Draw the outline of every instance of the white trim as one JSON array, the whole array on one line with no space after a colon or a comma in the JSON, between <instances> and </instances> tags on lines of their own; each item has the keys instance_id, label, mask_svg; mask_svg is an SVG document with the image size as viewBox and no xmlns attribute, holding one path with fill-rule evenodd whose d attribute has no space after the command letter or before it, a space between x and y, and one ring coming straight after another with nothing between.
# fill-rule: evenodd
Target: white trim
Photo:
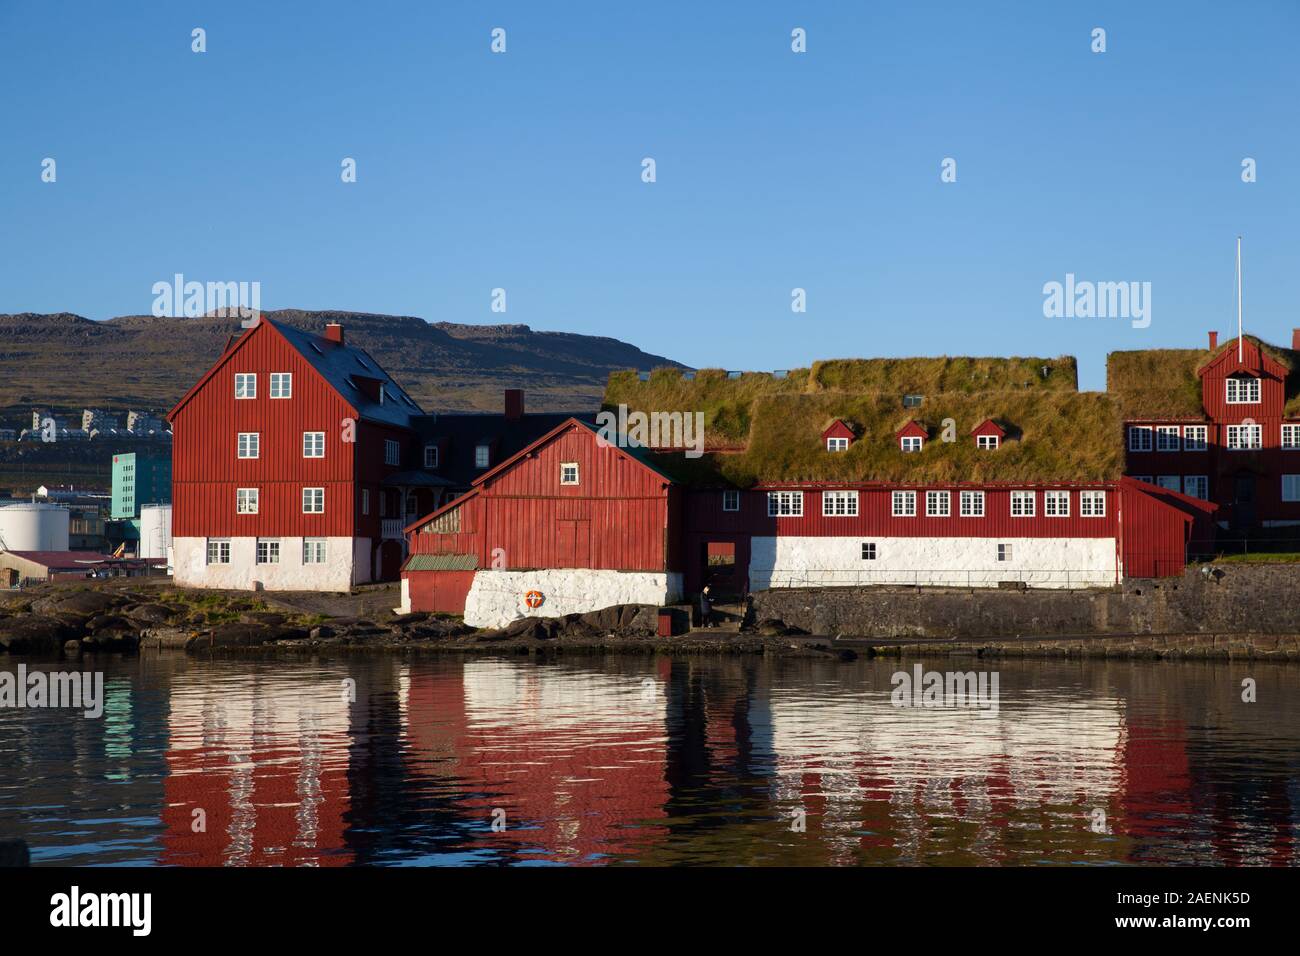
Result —
<instances>
[{"instance_id":1,"label":"white trim","mask_svg":"<svg viewBox=\"0 0 1300 956\"><path fill-rule=\"evenodd\" d=\"M325 458L325 432L321 431L303 431L302 449L303 459L321 459ZM315 436L319 436L319 455L308 451L315 452L317 445L316 446ZM310 448L309 447L309 436L311 437Z\"/></svg>"},{"instance_id":2,"label":"white trim","mask_svg":"<svg viewBox=\"0 0 1300 956\"><path fill-rule=\"evenodd\" d=\"M1260 404L1262 388L1260 378L1230 375L1225 380L1225 399L1227 404ZM1241 397L1244 391L1246 397Z\"/></svg>"},{"instance_id":3,"label":"white trim","mask_svg":"<svg viewBox=\"0 0 1300 956\"><path fill-rule=\"evenodd\" d=\"M1068 490L1053 489L1044 491L1044 516L1049 517L1070 517L1071 512L1070 501L1070 494Z\"/></svg>"},{"instance_id":4,"label":"white trim","mask_svg":"<svg viewBox=\"0 0 1300 956\"><path fill-rule=\"evenodd\" d=\"M859 513L859 496L857 491L822 491L822 511L824 517L856 517Z\"/></svg>"},{"instance_id":5,"label":"white trim","mask_svg":"<svg viewBox=\"0 0 1300 956\"><path fill-rule=\"evenodd\" d=\"M257 398L257 373L234 373L234 397L238 400L252 400Z\"/></svg>"},{"instance_id":6,"label":"white trim","mask_svg":"<svg viewBox=\"0 0 1300 956\"><path fill-rule=\"evenodd\" d=\"M934 491L926 490L926 517L951 517L951 491Z\"/></svg>"},{"instance_id":7,"label":"white trim","mask_svg":"<svg viewBox=\"0 0 1300 956\"><path fill-rule=\"evenodd\" d=\"M896 517L916 517L916 492L897 490L891 493L891 516Z\"/></svg>"},{"instance_id":8,"label":"white trim","mask_svg":"<svg viewBox=\"0 0 1300 956\"><path fill-rule=\"evenodd\" d=\"M1036 516L1036 493L1031 490L1012 490L1010 494L1010 516L1016 518L1031 518ZM1018 501L1021 505L1017 511Z\"/></svg>"},{"instance_id":9,"label":"white trim","mask_svg":"<svg viewBox=\"0 0 1300 956\"><path fill-rule=\"evenodd\" d=\"M768 517L801 517L803 513L803 491L768 491L767 496L767 511Z\"/></svg>"},{"instance_id":10,"label":"white trim","mask_svg":"<svg viewBox=\"0 0 1300 956\"><path fill-rule=\"evenodd\" d=\"M986 515L985 500L985 491L964 490L960 492L959 499L960 510L959 517L971 517L982 518Z\"/></svg>"},{"instance_id":11,"label":"white trim","mask_svg":"<svg viewBox=\"0 0 1300 956\"><path fill-rule=\"evenodd\" d=\"M580 485L580 477L579 462L560 462L560 485L575 486ZM571 476L567 473L571 469L572 473Z\"/></svg>"},{"instance_id":12,"label":"white trim","mask_svg":"<svg viewBox=\"0 0 1300 956\"><path fill-rule=\"evenodd\" d=\"M303 487L302 492L302 514L324 514L324 487Z\"/></svg>"},{"instance_id":13,"label":"white trim","mask_svg":"<svg viewBox=\"0 0 1300 956\"><path fill-rule=\"evenodd\" d=\"M276 400L292 399L292 372L287 372L270 372L269 397Z\"/></svg>"},{"instance_id":14,"label":"white trim","mask_svg":"<svg viewBox=\"0 0 1300 956\"><path fill-rule=\"evenodd\" d=\"M244 433L237 433L237 459L244 460L258 459L260 455L260 432Z\"/></svg>"},{"instance_id":15,"label":"white trim","mask_svg":"<svg viewBox=\"0 0 1300 956\"><path fill-rule=\"evenodd\" d=\"M722 511L727 512L739 512L740 508L740 493L738 489L724 489L722 493Z\"/></svg>"}]
</instances>

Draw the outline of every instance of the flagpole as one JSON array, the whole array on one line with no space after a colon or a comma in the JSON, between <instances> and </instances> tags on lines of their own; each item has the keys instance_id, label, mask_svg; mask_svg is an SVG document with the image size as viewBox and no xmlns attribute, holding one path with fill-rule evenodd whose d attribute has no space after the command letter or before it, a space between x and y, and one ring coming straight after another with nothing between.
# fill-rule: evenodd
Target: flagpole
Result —
<instances>
[{"instance_id":1,"label":"flagpole","mask_svg":"<svg viewBox=\"0 0 1300 956\"><path fill-rule=\"evenodd\" d=\"M1241 268L1241 235L1237 239L1236 267L1237 271L1238 339L1238 362L1244 361L1244 352L1242 324L1242 291Z\"/></svg>"}]
</instances>

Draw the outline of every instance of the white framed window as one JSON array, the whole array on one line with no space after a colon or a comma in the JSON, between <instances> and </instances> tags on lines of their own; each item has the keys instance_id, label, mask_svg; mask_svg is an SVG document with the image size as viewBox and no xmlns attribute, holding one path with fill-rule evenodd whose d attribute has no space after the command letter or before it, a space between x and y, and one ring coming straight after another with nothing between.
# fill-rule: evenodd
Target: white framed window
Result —
<instances>
[{"instance_id":1,"label":"white framed window","mask_svg":"<svg viewBox=\"0 0 1300 956\"><path fill-rule=\"evenodd\" d=\"M1156 478L1156 485L1167 490L1180 491L1180 476L1176 475L1161 475Z\"/></svg>"},{"instance_id":2,"label":"white framed window","mask_svg":"<svg viewBox=\"0 0 1300 956\"><path fill-rule=\"evenodd\" d=\"M1045 516L1052 517L1070 517L1070 492L1065 490L1050 490L1044 492Z\"/></svg>"},{"instance_id":3,"label":"white framed window","mask_svg":"<svg viewBox=\"0 0 1300 956\"><path fill-rule=\"evenodd\" d=\"M1139 452L1152 450L1152 431L1151 426L1128 426L1128 451Z\"/></svg>"},{"instance_id":4,"label":"white framed window","mask_svg":"<svg viewBox=\"0 0 1300 956\"><path fill-rule=\"evenodd\" d=\"M923 439L918 436L905 436L900 439L900 446L902 451L908 453L921 451L923 446Z\"/></svg>"},{"instance_id":5,"label":"white framed window","mask_svg":"<svg viewBox=\"0 0 1300 956\"><path fill-rule=\"evenodd\" d=\"M1261 426L1256 424L1227 425L1227 449L1232 450L1249 450L1261 448Z\"/></svg>"},{"instance_id":6,"label":"white framed window","mask_svg":"<svg viewBox=\"0 0 1300 956\"><path fill-rule=\"evenodd\" d=\"M385 439L384 446L384 459L386 465L400 465L401 457L401 447L398 441L390 439Z\"/></svg>"},{"instance_id":7,"label":"white framed window","mask_svg":"<svg viewBox=\"0 0 1300 956\"><path fill-rule=\"evenodd\" d=\"M292 373L286 372L270 373L270 399L288 399L292 397Z\"/></svg>"},{"instance_id":8,"label":"white framed window","mask_svg":"<svg viewBox=\"0 0 1300 956\"><path fill-rule=\"evenodd\" d=\"M560 485L579 485L579 464L576 462L562 462L560 466Z\"/></svg>"},{"instance_id":9,"label":"white framed window","mask_svg":"<svg viewBox=\"0 0 1300 956\"><path fill-rule=\"evenodd\" d=\"M1281 447L1284 449L1295 449L1300 448L1300 424L1283 424L1281 427Z\"/></svg>"},{"instance_id":10,"label":"white framed window","mask_svg":"<svg viewBox=\"0 0 1300 956\"><path fill-rule=\"evenodd\" d=\"M1011 543L999 543L997 546L997 562L1009 562L1013 560L1013 547Z\"/></svg>"},{"instance_id":11,"label":"white framed window","mask_svg":"<svg viewBox=\"0 0 1300 956\"><path fill-rule=\"evenodd\" d=\"M1282 474L1282 500L1288 502L1300 501L1300 474Z\"/></svg>"},{"instance_id":12,"label":"white framed window","mask_svg":"<svg viewBox=\"0 0 1300 956\"><path fill-rule=\"evenodd\" d=\"M325 458L325 432L303 432L303 451L302 453L304 458Z\"/></svg>"},{"instance_id":13,"label":"white framed window","mask_svg":"<svg viewBox=\"0 0 1300 956\"><path fill-rule=\"evenodd\" d=\"M1260 402L1261 390L1260 379L1235 376L1231 376L1225 380L1226 400L1228 404L1255 404Z\"/></svg>"},{"instance_id":14,"label":"white framed window","mask_svg":"<svg viewBox=\"0 0 1300 956\"><path fill-rule=\"evenodd\" d=\"M863 542L861 546L861 560L877 560L877 544L874 542Z\"/></svg>"},{"instance_id":15,"label":"white framed window","mask_svg":"<svg viewBox=\"0 0 1300 956\"><path fill-rule=\"evenodd\" d=\"M259 509L259 488L239 488L237 491L237 514L257 514Z\"/></svg>"},{"instance_id":16,"label":"white framed window","mask_svg":"<svg viewBox=\"0 0 1300 956\"><path fill-rule=\"evenodd\" d=\"M229 539L223 538L208 538L206 546L206 563L210 565L227 565L231 563L231 543Z\"/></svg>"},{"instance_id":17,"label":"white framed window","mask_svg":"<svg viewBox=\"0 0 1300 956\"><path fill-rule=\"evenodd\" d=\"M1080 516L1085 517L1104 517L1106 506L1105 492L1100 490L1092 490L1079 492L1080 502Z\"/></svg>"},{"instance_id":18,"label":"white framed window","mask_svg":"<svg viewBox=\"0 0 1300 956\"><path fill-rule=\"evenodd\" d=\"M1185 451L1203 451L1207 449L1207 425L1189 425L1184 427L1183 434L1183 447Z\"/></svg>"},{"instance_id":19,"label":"white framed window","mask_svg":"<svg viewBox=\"0 0 1300 956\"><path fill-rule=\"evenodd\" d=\"M303 538L303 545L302 564L307 565L318 564L326 564L327 542L325 538Z\"/></svg>"},{"instance_id":20,"label":"white framed window","mask_svg":"<svg viewBox=\"0 0 1300 956\"><path fill-rule=\"evenodd\" d=\"M269 564L278 564L280 560L280 541L276 539L258 539L256 543L256 563L260 565Z\"/></svg>"},{"instance_id":21,"label":"white framed window","mask_svg":"<svg viewBox=\"0 0 1300 956\"><path fill-rule=\"evenodd\" d=\"M859 512L858 505L858 491L827 491L822 493L823 516L857 516Z\"/></svg>"},{"instance_id":22,"label":"white framed window","mask_svg":"<svg viewBox=\"0 0 1300 956\"><path fill-rule=\"evenodd\" d=\"M260 433L238 433L237 446L237 458L242 459L258 459L260 452Z\"/></svg>"},{"instance_id":23,"label":"white framed window","mask_svg":"<svg viewBox=\"0 0 1300 956\"><path fill-rule=\"evenodd\" d=\"M803 493L799 491L776 491L768 493L768 517L803 516Z\"/></svg>"},{"instance_id":24,"label":"white framed window","mask_svg":"<svg viewBox=\"0 0 1300 956\"><path fill-rule=\"evenodd\" d=\"M722 510L725 512L738 512L740 509L740 502L739 491L735 489L725 489L722 494Z\"/></svg>"},{"instance_id":25,"label":"white framed window","mask_svg":"<svg viewBox=\"0 0 1300 956\"><path fill-rule=\"evenodd\" d=\"M845 437L829 437L826 442L828 451L833 452L847 451L849 444L849 440Z\"/></svg>"},{"instance_id":26,"label":"white framed window","mask_svg":"<svg viewBox=\"0 0 1300 956\"><path fill-rule=\"evenodd\" d=\"M1175 452L1180 450L1180 427L1176 425L1166 426L1157 426L1156 433L1156 450L1163 452Z\"/></svg>"},{"instance_id":27,"label":"white framed window","mask_svg":"<svg viewBox=\"0 0 1300 956\"><path fill-rule=\"evenodd\" d=\"M475 467L482 469L489 467L490 457L490 446L485 444L475 446Z\"/></svg>"},{"instance_id":28,"label":"white framed window","mask_svg":"<svg viewBox=\"0 0 1300 956\"><path fill-rule=\"evenodd\" d=\"M1036 515L1036 496L1034 491L1012 491L1010 500L1011 508L1011 516L1016 517L1031 517Z\"/></svg>"},{"instance_id":29,"label":"white framed window","mask_svg":"<svg viewBox=\"0 0 1300 956\"><path fill-rule=\"evenodd\" d=\"M368 516L370 513L370 492L368 488L361 488L361 513Z\"/></svg>"},{"instance_id":30,"label":"white framed window","mask_svg":"<svg viewBox=\"0 0 1300 956\"><path fill-rule=\"evenodd\" d=\"M960 496L960 516L965 517L983 517L985 513L985 493L981 491L961 491Z\"/></svg>"},{"instance_id":31,"label":"white framed window","mask_svg":"<svg viewBox=\"0 0 1300 956\"><path fill-rule=\"evenodd\" d=\"M426 445L424 448L424 467L427 469L434 469L439 467L439 450L437 445Z\"/></svg>"},{"instance_id":32,"label":"white framed window","mask_svg":"<svg viewBox=\"0 0 1300 956\"><path fill-rule=\"evenodd\" d=\"M891 497L891 512L893 516L900 517L916 516L916 491L893 491Z\"/></svg>"},{"instance_id":33,"label":"white framed window","mask_svg":"<svg viewBox=\"0 0 1300 956\"><path fill-rule=\"evenodd\" d=\"M323 513L324 509L324 489L319 487L314 488L303 488L302 495L302 507L303 513L310 513L312 514Z\"/></svg>"},{"instance_id":34,"label":"white framed window","mask_svg":"<svg viewBox=\"0 0 1300 956\"><path fill-rule=\"evenodd\" d=\"M255 373L236 373L234 377L235 399L255 399L257 395L257 377Z\"/></svg>"},{"instance_id":35,"label":"white framed window","mask_svg":"<svg viewBox=\"0 0 1300 956\"><path fill-rule=\"evenodd\" d=\"M1182 493L1192 497L1204 500L1208 500L1208 476L1202 475L1188 475L1183 477L1183 488Z\"/></svg>"},{"instance_id":36,"label":"white framed window","mask_svg":"<svg viewBox=\"0 0 1300 956\"><path fill-rule=\"evenodd\" d=\"M932 517L949 517L951 513L951 491L926 491L926 515Z\"/></svg>"},{"instance_id":37,"label":"white framed window","mask_svg":"<svg viewBox=\"0 0 1300 956\"><path fill-rule=\"evenodd\" d=\"M999 446L1000 440L1000 436L993 434L988 435L981 435L977 436L977 448L983 450L996 450Z\"/></svg>"}]
</instances>

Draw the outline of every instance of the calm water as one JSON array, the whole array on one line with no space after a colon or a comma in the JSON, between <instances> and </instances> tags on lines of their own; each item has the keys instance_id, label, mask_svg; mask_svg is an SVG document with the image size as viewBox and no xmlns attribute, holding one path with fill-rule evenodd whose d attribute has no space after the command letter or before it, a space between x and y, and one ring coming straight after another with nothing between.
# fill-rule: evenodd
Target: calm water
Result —
<instances>
[{"instance_id":1,"label":"calm water","mask_svg":"<svg viewBox=\"0 0 1300 956\"><path fill-rule=\"evenodd\" d=\"M612 657L540 663L526 659L434 658L414 662L378 657L309 662L205 662L173 653L101 661L108 700L101 720L70 711L0 709L0 836L26 837L37 864L283 865L904 864L1151 863L1294 865L1300 810L1300 668L1252 664L1007 662L998 666L998 708L902 708L891 705L891 674L914 663ZM1243 677L1257 680L1258 703L1240 702ZM69 663L27 661L29 668L67 669ZM977 665L936 660L926 665L943 670Z\"/></svg>"}]
</instances>

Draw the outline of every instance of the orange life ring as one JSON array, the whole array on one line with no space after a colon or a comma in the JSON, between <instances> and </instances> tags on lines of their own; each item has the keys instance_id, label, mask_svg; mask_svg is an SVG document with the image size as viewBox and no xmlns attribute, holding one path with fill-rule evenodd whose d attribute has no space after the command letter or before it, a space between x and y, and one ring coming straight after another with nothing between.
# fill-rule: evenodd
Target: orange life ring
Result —
<instances>
[{"instance_id":1,"label":"orange life ring","mask_svg":"<svg viewBox=\"0 0 1300 956\"><path fill-rule=\"evenodd\" d=\"M532 609L536 609L543 605L545 598L541 591L531 590L525 594L525 602L528 608Z\"/></svg>"}]
</instances>

